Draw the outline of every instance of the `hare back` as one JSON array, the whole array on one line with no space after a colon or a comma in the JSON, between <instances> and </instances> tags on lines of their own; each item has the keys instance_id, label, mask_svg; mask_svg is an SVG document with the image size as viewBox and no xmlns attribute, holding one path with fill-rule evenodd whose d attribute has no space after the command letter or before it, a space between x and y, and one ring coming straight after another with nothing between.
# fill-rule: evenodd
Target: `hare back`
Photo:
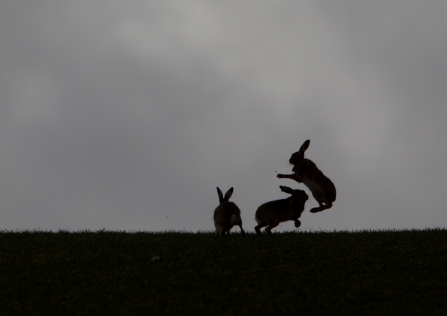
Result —
<instances>
[{"instance_id":1,"label":"hare back","mask_svg":"<svg viewBox=\"0 0 447 316\"><path fill-rule=\"evenodd\" d=\"M326 176L323 173L311 160L305 159L298 164L294 166L293 170L302 180L302 181L309 189L314 195L321 195L330 202L334 202L336 198L336 191L335 186L331 180Z\"/></svg>"},{"instance_id":2,"label":"hare back","mask_svg":"<svg viewBox=\"0 0 447 316\"><path fill-rule=\"evenodd\" d=\"M240 210L235 203L231 202L224 202L224 203L217 207L214 212L214 221L219 225L225 226L231 223L232 224L238 224L241 222L240 217Z\"/></svg>"},{"instance_id":3,"label":"hare back","mask_svg":"<svg viewBox=\"0 0 447 316\"><path fill-rule=\"evenodd\" d=\"M297 174L303 178L309 178L316 179L327 178L323 173L316 165L314 162L308 159L303 159L294 165L292 171Z\"/></svg>"},{"instance_id":4,"label":"hare back","mask_svg":"<svg viewBox=\"0 0 447 316\"><path fill-rule=\"evenodd\" d=\"M256 212L255 219L259 224L264 223L283 222L289 220L299 218L301 214L304 209L304 205L303 203L302 208L298 207L298 208L292 206L289 199L280 200L272 201L265 203L258 208Z\"/></svg>"},{"instance_id":5,"label":"hare back","mask_svg":"<svg viewBox=\"0 0 447 316\"><path fill-rule=\"evenodd\" d=\"M335 201L336 197L336 190L334 185L330 179L326 178L328 180L321 182L313 180L315 179L309 178L305 178L304 180L303 178L303 183L307 186L312 193L312 194L317 200L321 200L326 203L331 203Z\"/></svg>"}]
</instances>

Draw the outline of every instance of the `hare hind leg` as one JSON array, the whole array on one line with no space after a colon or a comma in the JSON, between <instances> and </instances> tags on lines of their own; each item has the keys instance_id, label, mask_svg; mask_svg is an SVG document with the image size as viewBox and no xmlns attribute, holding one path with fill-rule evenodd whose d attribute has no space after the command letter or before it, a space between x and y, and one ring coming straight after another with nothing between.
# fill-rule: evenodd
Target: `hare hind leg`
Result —
<instances>
[{"instance_id":1,"label":"hare hind leg","mask_svg":"<svg viewBox=\"0 0 447 316\"><path fill-rule=\"evenodd\" d=\"M242 229L242 225L243 224L239 225L241 232L241 234L244 238L245 236L245 232L243 228Z\"/></svg>"},{"instance_id":2,"label":"hare hind leg","mask_svg":"<svg viewBox=\"0 0 447 316\"><path fill-rule=\"evenodd\" d=\"M257 235L262 235L261 228L269 225L266 223L262 223L260 224L255 227L255 232L256 230Z\"/></svg>"},{"instance_id":3,"label":"hare hind leg","mask_svg":"<svg viewBox=\"0 0 447 316\"><path fill-rule=\"evenodd\" d=\"M323 211L332 207L332 203L330 203L325 205L321 204L320 203L320 207L313 208L309 211L312 213L315 213Z\"/></svg>"},{"instance_id":4,"label":"hare hind leg","mask_svg":"<svg viewBox=\"0 0 447 316\"><path fill-rule=\"evenodd\" d=\"M312 191L312 194L315 199L319 204L319 207L313 208L309 211L312 213L315 213L323 211L332 207L332 201L328 201L328 200L325 196L325 192L320 190L316 191L314 191L316 190Z\"/></svg>"},{"instance_id":5,"label":"hare hind leg","mask_svg":"<svg viewBox=\"0 0 447 316\"><path fill-rule=\"evenodd\" d=\"M230 233L230 231L232 227L232 225L228 225L224 227L221 231L221 236L222 238L226 235L225 234L229 235Z\"/></svg>"},{"instance_id":6,"label":"hare hind leg","mask_svg":"<svg viewBox=\"0 0 447 316\"><path fill-rule=\"evenodd\" d=\"M268 233L266 234L271 234L271 230L279 225L279 222L275 222L271 224L264 230Z\"/></svg>"}]
</instances>

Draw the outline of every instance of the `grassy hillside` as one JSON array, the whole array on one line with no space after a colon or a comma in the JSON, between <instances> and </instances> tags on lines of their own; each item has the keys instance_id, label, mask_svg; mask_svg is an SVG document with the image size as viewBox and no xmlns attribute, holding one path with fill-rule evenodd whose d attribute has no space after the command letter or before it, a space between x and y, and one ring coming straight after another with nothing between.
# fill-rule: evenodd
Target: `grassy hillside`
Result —
<instances>
[{"instance_id":1,"label":"grassy hillside","mask_svg":"<svg viewBox=\"0 0 447 316\"><path fill-rule=\"evenodd\" d=\"M83 232L0 232L0 315L15 315L109 314L116 315L147 314L251 315L255 313L280 314L307 314L330 315L335 314L388 315L447 315L447 230L426 230L422 231L397 231L314 233L282 233L259 237L249 233L244 240L237 232L224 239L215 238L211 233L167 233Z\"/></svg>"}]
</instances>

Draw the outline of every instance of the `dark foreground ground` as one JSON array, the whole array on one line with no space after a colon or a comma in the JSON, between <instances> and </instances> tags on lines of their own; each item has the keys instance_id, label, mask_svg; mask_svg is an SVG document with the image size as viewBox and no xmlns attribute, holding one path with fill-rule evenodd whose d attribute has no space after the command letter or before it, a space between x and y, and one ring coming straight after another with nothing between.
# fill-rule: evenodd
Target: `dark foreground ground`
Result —
<instances>
[{"instance_id":1,"label":"dark foreground ground","mask_svg":"<svg viewBox=\"0 0 447 316\"><path fill-rule=\"evenodd\" d=\"M225 239L216 238L210 233L167 233L83 232L0 232L0 315L63 315L67 314L116 315L280 315L447 315L447 229L417 231L388 231L356 232L283 233L260 237L249 233L245 239L236 233Z\"/></svg>"}]
</instances>

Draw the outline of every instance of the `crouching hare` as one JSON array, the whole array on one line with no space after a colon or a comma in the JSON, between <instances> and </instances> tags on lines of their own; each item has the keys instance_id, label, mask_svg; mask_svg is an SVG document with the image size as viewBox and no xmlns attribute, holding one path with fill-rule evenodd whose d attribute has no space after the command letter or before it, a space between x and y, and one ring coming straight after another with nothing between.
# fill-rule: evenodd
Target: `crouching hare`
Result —
<instances>
[{"instance_id":1,"label":"crouching hare","mask_svg":"<svg viewBox=\"0 0 447 316\"><path fill-rule=\"evenodd\" d=\"M216 234L224 237L225 233L229 234L229 233L233 226L238 225L240 228L242 236L245 237L245 233L242 227L242 221L240 215L240 210L237 205L229 200L233 193L233 187L231 187L224 196L219 188L217 188L219 199L220 205L215 209L214 214L214 223L216 230Z\"/></svg>"},{"instance_id":2,"label":"crouching hare","mask_svg":"<svg viewBox=\"0 0 447 316\"><path fill-rule=\"evenodd\" d=\"M319 203L319 207L310 209L310 213L320 212L331 207L336 198L336 190L335 186L331 180L323 174L321 170L319 170L314 162L308 159L304 158L304 154L310 144L310 140L306 140L300 148L298 152L293 153L289 160L290 164L294 166L292 170L294 173L289 175L281 174L276 175L279 178L287 178L292 179L300 183L303 182L308 187L316 201Z\"/></svg>"},{"instance_id":3,"label":"crouching hare","mask_svg":"<svg viewBox=\"0 0 447 316\"><path fill-rule=\"evenodd\" d=\"M294 190L285 186L280 186L280 190L291 195L291 196L285 199L272 201L262 204L256 211L255 219L258 224L255 228L257 234L262 235L260 228L267 226L265 230L269 235L274 227L278 226L280 222L284 222L292 219L295 223L295 227L300 227L301 223L298 219L301 215L304 209L305 203L308 199L308 195L302 190Z\"/></svg>"}]
</instances>

